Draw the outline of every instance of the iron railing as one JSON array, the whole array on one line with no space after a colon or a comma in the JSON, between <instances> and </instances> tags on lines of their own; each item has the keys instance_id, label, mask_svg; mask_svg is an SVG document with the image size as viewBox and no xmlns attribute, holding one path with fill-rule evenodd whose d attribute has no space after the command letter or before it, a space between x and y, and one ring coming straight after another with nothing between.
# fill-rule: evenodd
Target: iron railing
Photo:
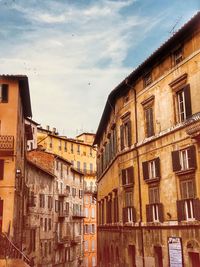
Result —
<instances>
[{"instance_id":1,"label":"iron railing","mask_svg":"<svg viewBox=\"0 0 200 267\"><path fill-rule=\"evenodd\" d=\"M13 150L14 148L14 136L4 135L0 135L0 150L6 151L7 150Z\"/></svg>"}]
</instances>

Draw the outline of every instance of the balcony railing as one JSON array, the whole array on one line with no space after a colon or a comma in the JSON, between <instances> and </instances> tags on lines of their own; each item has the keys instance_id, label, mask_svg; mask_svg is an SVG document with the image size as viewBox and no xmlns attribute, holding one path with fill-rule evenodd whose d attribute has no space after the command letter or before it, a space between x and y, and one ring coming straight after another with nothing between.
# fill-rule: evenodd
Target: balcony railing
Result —
<instances>
[{"instance_id":1,"label":"balcony railing","mask_svg":"<svg viewBox=\"0 0 200 267\"><path fill-rule=\"evenodd\" d=\"M92 170L83 169L74 167L75 169L81 172L85 175L92 176L96 176L96 171Z\"/></svg>"},{"instance_id":2,"label":"balcony railing","mask_svg":"<svg viewBox=\"0 0 200 267\"><path fill-rule=\"evenodd\" d=\"M70 243L71 239L72 239L70 235L65 235L67 236L56 236L56 243L59 245L63 245L69 243Z\"/></svg>"},{"instance_id":3,"label":"balcony railing","mask_svg":"<svg viewBox=\"0 0 200 267\"><path fill-rule=\"evenodd\" d=\"M95 186L85 186L84 191L86 192L93 193L97 192L97 187Z\"/></svg>"},{"instance_id":4,"label":"balcony railing","mask_svg":"<svg viewBox=\"0 0 200 267\"><path fill-rule=\"evenodd\" d=\"M85 218L84 212L76 211L74 211L72 217L75 219L81 219Z\"/></svg>"},{"instance_id":5,"label":"balcony railing","mask_svg":"<svg viewBox=\"0 0 200 267\"><path fill-rule=\"evenodd\" d=\"M4 135L0 135L0 156L4 156L4 155L6 156L13 155L14 149L14 136Z\"/></svg>"},{"instance_id":6,"label":"balcony railing","mask_svg":"<svg viewBox=\"0 0 200 267\"><path fill-rule=\"evenodd\" d=\"M58 196L61 198L70 196L69 195L69 191L68 190L64 190L62 191L58 191Z\"/></svg>"},{"instance_id":7,"label":"balcony railing","mask_svg":"<svg viewBox=\"0 0 200 267\"><path fill-rule=\"evenodd\" d=\"M71 243L72 247L74 245L76 245L81 243L81 236L76 236L72 238Z\"/></svg>"},{"instance_id":8,"label":"balcony railing","mask_svg":"<svg viewBox=\"0 0 200 267\"><path fill-rule=\"evenodd\" d=\"M60 212L59 210L58 217L60 218L64 218L68 216L69 216L69 212L65 210L61 210Z\"/></svg>"}]
</instances>

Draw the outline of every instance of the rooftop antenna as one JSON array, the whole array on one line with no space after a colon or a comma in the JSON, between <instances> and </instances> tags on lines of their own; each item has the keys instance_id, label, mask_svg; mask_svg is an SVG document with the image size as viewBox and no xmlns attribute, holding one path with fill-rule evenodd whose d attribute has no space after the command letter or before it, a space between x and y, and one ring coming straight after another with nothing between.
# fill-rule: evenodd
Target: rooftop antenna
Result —
<instances>
[{"instance_id":1,"label":"rooftop antenna","mask_svg":"<svg viewBox=\"0 0 200 267\"><path fill-rule=\"evenodd\" d=\"M182 16L181 16L177 18L175 22L175 23L172 28L169 32L169 33L173 35L174 33L175 35L176 29L176 28L178 24L182 18Z\"/></svg>"}]
</instances>

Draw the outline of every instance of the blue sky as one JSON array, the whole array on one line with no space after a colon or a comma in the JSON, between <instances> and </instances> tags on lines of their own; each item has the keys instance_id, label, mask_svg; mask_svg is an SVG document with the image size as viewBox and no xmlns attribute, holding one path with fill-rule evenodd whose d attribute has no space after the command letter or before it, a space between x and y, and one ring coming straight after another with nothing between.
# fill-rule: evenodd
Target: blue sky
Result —
<instances>
[{"instance_id":1,"label":"blue sky","mask_svg":"<svg viewBox=\"0 0 200 267\"><path fill-rule=\"evenodd\" d=\"M33 114L33 118L44 126L49 125L58 129L60 134L73 137L81 131L96 131L109 92L139 64L166 40L171 36L170 32L175 24L176 31L200 9L200 0L194 0L187 1L179 0L72 0L0 0L0 20L1 24L0 35L1 44L0 55L1 59L0 74L25 74L29 77Z\"/></svg>"}]
</instances>

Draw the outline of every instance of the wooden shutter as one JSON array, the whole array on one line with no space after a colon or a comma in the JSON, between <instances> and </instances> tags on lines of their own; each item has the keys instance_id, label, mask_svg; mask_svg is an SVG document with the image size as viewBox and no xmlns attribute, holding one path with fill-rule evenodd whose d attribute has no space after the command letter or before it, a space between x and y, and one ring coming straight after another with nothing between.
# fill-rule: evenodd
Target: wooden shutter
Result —
<instances>
[{"instance_id":1,"label":"wooden shutter","mask_svg":"<svg viewBox=\"0 0 200 267\"><path fill-rule=\"evenodd\" d=\"M2 232L2 228L3 216L3 200L0 199L0 232Z\"/></svg>"},{"instance_id":2,"label":"wooden shutter","mask_svg":"<svg viewBox=\"0 0 200 267\"><path fill-rule=\"evenodd\" d=\"M181 168L179 156L179 151L172 151L172 161L173 171L176 171L174 172L179 171L181 170Z\"/></svg>"},{"instance_id":3,"label":"wooden shutter","mask_svg":"<svg viewBox=\"0 0 200 267\"><path fill-rule=\"evenodd\" d=\"M129 222L128 221L128 208L126 207L124 208L123 209L123 223Z\"/></svg>"},{"instance_id":4,"label":"wooden shutter","mask_svg":"<svg viewBox=\"0 0 200 267\"><path fill-rule=\"evenodd\" d=\"M0 160L0 180L3 180L4 174L4 160Z\"/></svg>"},{"instance_id":5,"label":"wooden shutter","mask_svg":"<svg viewBox=\"0 0 200 267\"><path fill-rule=\"evenodd\" d=\"M132 144L132 136L131 125L131 121L129 121L127 122L128 134L128 146L130 147Z\"/></svg>"},{"instance_id":6,"label":"wooden shutter","mask_svg":"<svg viewBox=\"0 0 200 267\"><path fill-rule=\"evenodd\" d=\"M185 210L185 201L183 200L177 200L177 214L178 220L179 222L186 219Z\"/></svg>"},{"instance_id":7,"label":"wooden shutter","mask_svg":"<svg viewBox=\"0 0 200 267\"><path fill-rule=\"evenodd\" d=\"M195 219L200 221L200 200L198 199L193 199L193 205L194 215Z\"/></svg>"},{"instance_id":8,"label":"wooden shutter","mask_svg":"<svg viewBox=\"0 0 200 267\"><path fill-rule=\"evenodd\" d=\"M3 84L2 87L2 102L4 103L8 102L8 84Z\"/></svg>"},{"instance_id":9,"label":"wooden shutter","mask_svg":"<svg viewBox=\"0 0 200 267\"><path fill-rule=\"evenodd\" d=\"M133 167L132 166L127 169L128 175L128 182L129 184L133 184L134 182L134 176Z\"/></svg>"},{"instance_id":10,"label":"wooden shutter","mask_svg":"<svg viewBox=\"0 0 200 267\"><path fill-rule=\"evenodd\" d=\"M156 177L160 178L160 158L159 157L155 159L155 165L156 173Z\"/></svg>"},{"instance_id":11,"label":"wooden shutter","mask_svg":"<svg viewBox=\"0 0 200 267\"><path fill-rule=\"evenodd\" d=\"M136 209L133 207L131 207L133 216L133 222L136 222Z\"/></svg>"},{"instance_id":12,"label":"wooden shutter","mask_svg":"<svg viewBox=\"0 0 200 267\"><path fill-rule=\"evenodd\" d=\"M196 153L195 146L193 145L189 147L188 154L188 158L189 168L196 168Z\"/></svg>"},{"instance_id":13,"label":"wooden shutter","mask_svg":"<svg viewBox=\"0 0 200 267\"><path fill-rule=\"evenodd\" d=\"M149 179L148 163L148 161L144 162L142 162L143 174L144 181L145 180Z\"/></svg>"},{"instance_id":14,"label":"wooden shutter","mask_svg":"<svg viewBox=\"0 0 200 267\"><path fill-rule=\"evenodd\" d=\"M188 118L192 115L191 102L190 87L189 83L188 86L187 84L183 90L184 92L185 101L186 117L187 118Z\"/></svg>"},{"instance_id":15,"label":"wooden shutter","mask_svg":"<svg viewBox=\"0 0 200 267\"><path fill-rule=\"evenodd\" d=\"M126 169L123 169L122 172L122 185L125 185L126 183Z\"/></svg>"},{"instance_id":16,"label":"wooden shutter","mask_svg":"<svg viewBox=\"0 0 200 267\"><path fill-rule=\"evenodd\" d=\"M154 135L154 131L153 118L153 109L152 107L147 109L146 108L145 114L146 112L146 123L147 137L149 137L153 135Z\"/></svg>"},{"instance_id":17,"label":"wooden shutter","mask_svg":"<svg viewBox=\"0 0 200 267\"><path fill-rule=\"evenodd\" d=\"M146 206L146 214L147 222L152 222L153 220L153 208L152 210L153 206L154 205L149 204L147 205Z\"/></svg>"},{"instance_id":18,"label":"wooden shutter","mask_svg":"<svg viewBox=\"0 0 200 267\"><path fill-rule=\"evenodd\" d=\"M121 146L121 150L125 149L124 148L124 125L121 125L120 128L120 134Z\"/></svg>"},{"instance_id":19,"label":"wooden shutter","mask_svg":"<svg viewBox=\"0 0 200 267\"><path fill-rule=\"evenodd\" d=\"M161 203L156 204L158 205L158 209L159 221L162 222L164 221L164 215L163 208L163 204Z\"/></svg>"}]
</instances>

